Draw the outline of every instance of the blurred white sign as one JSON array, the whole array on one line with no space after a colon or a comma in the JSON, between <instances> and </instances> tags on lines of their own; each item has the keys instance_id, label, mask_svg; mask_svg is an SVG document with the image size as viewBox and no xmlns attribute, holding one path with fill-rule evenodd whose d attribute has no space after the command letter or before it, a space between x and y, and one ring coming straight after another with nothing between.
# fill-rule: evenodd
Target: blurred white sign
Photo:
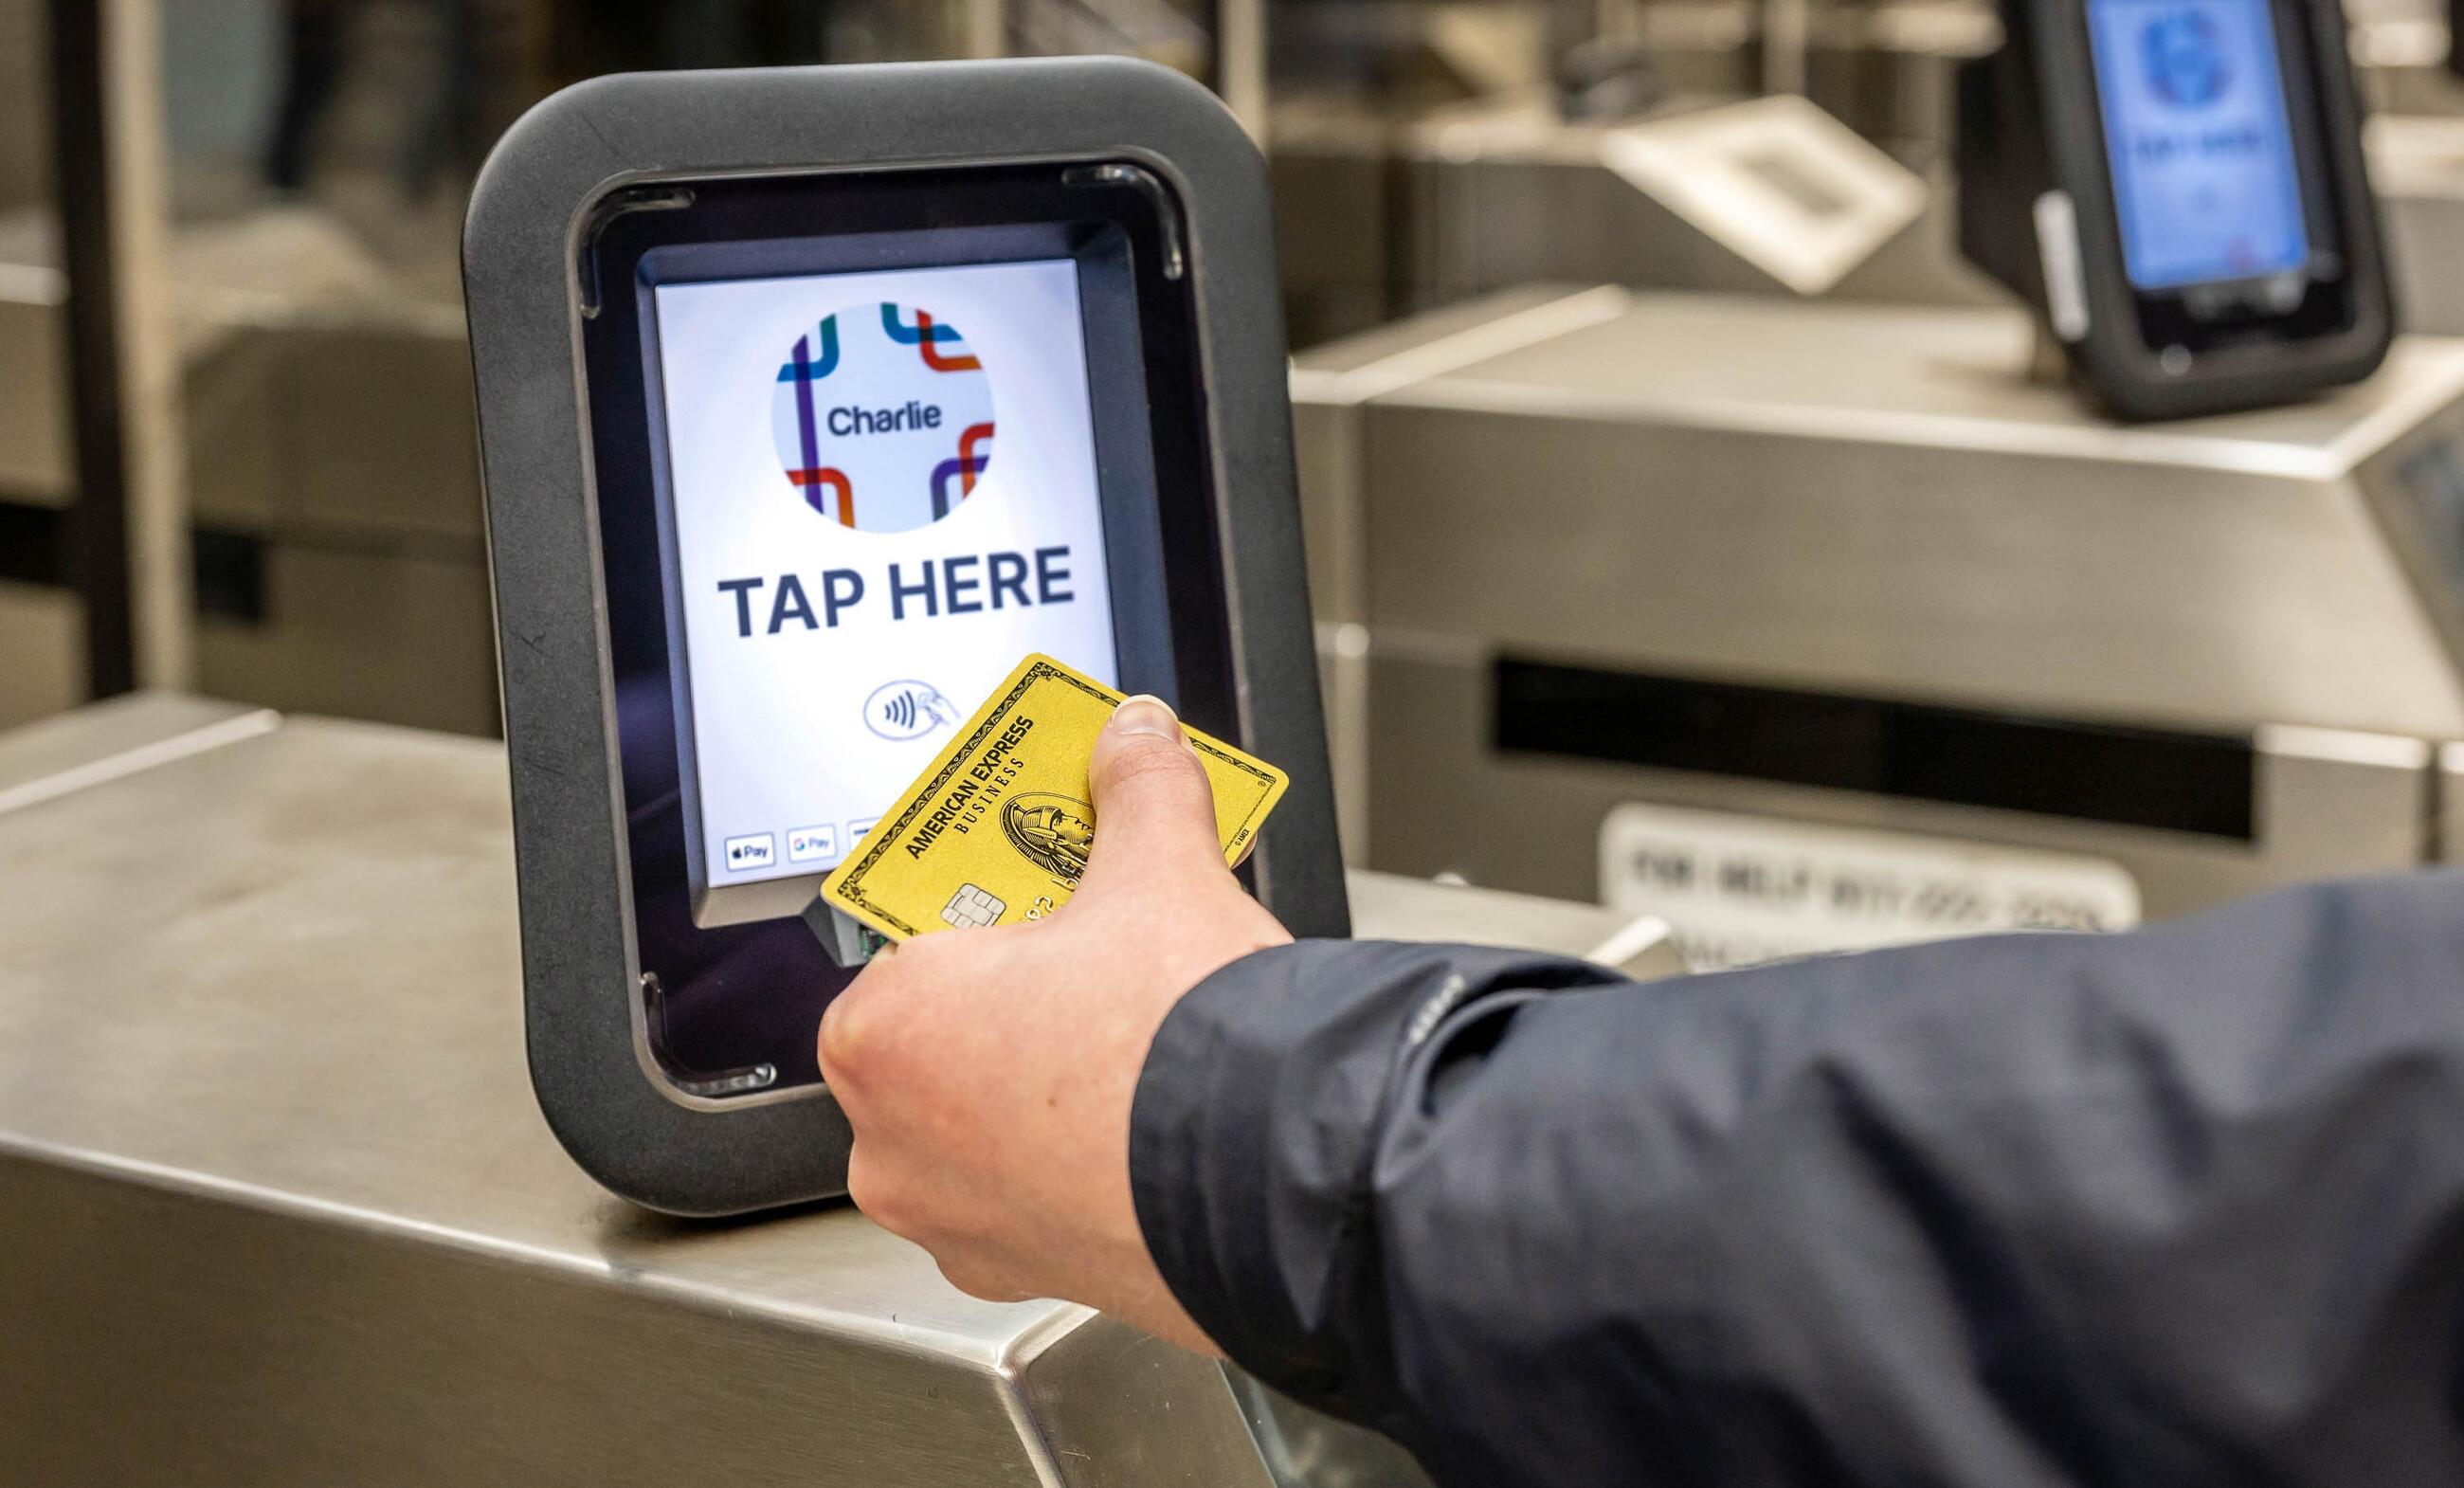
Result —
<instances>
[{"instance_id":1,"label":"blurred white sign","mask_svg":"<svg viewBox=\"0 0 2464 1488\"><path fill-rule=\"evenodd\" d=\"M1811 101L1783 94L1645 122L1605 133L1599 147L1601 164L1741 257L1800 295L1816 295L1830 288L1923 212L1928 194L1922 179Z\"/></svg>"},{"instance_id":2,"label":"blurred white sign","mask_svg":"<svg viewBox=\"0 0 2464 1488\"><path fill-rule=\"evenodd\" d=\"M1611 908L1666 919L1690 968L1705 971L1812 954L2002 930L2111 930L2137 925L2142 906L2135 881L2116 864L2085 856L2006 848L1915 835L1816 825L1742 815L1629 802L1614 808L1604 820L1599 840L1601 900Z\"/></svg>"}]
</instances>

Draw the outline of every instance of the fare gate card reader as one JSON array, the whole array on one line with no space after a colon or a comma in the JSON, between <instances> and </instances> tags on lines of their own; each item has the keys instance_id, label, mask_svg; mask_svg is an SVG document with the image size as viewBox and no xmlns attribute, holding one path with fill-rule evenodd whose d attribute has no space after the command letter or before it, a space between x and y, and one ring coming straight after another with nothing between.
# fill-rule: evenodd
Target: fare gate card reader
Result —
<instances>
[{"instance_id":1,"label":"fare gate card reader","mask_svg":"<svg viewBox=\"0 0 2464 1488\"><path fill-rule=\"evenodd\" d=\"M1298 935L1348 932L1302 563L1282 331L1265 169L1251 142L1210 94L1165 69L1118 58L613 76L570 88L531 110L495 150L473 194L464 243L517 846L530 1068L544 1114L580 1165L619 1194L671 1213L720 1214L843 1193L848 1131L813 1061L818 1016L863 949L803 920L820 882L1023 653L1043 650L1125 690L1161 694L1197 726L1283 766L1290 792L1245 869L1259 897Z\"/></svg>"},{"instance_id":2,"label":"fare gate card reader","mask_svg":"<svg viewBox=\"0 0 2464 1488\"><path fill-rule=\"evenodd\" d=\"M2336 0L2006 0L2006 44L1960 70L1957 156L1961 250L2035 309L2076 376L2116 415L2160 419L2286 402L2369 375L2386 356L2394 323L2376 201L2365 179L2358 102Z\"/></svg>"}]
</instances>

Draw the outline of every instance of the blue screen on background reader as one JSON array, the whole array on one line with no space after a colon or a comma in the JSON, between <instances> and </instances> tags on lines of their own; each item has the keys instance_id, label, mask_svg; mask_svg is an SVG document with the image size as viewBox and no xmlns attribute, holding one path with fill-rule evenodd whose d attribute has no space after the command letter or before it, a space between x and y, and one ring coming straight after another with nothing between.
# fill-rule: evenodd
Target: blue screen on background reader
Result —
<instances>
[{"instance_id":1,"label":"blue screen on background reader","mask_svg":"<svg viewBox=\"0 0 2464 1488\"><path fill-rule=\"evenodd\" d=\"M2309 250L2270 0L2088 0L2088 22L2127 277L2142 292L2263 276L2303 269Z\"/></svg>"}]
</instances>

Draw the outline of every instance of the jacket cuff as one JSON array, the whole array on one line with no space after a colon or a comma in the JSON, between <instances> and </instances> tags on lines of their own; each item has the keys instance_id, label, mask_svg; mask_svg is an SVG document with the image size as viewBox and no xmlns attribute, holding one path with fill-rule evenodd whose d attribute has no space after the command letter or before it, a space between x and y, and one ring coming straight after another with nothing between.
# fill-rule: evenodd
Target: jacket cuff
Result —
<instances>
[{"instance_id":1,"label":"jacket cuff","mask_svg":"<svg viewBox=\"0 0 2464 1488\"><path fill-rule=\"evenodd\" d=\"M1348 1377L1385 1378L1383 1368L1353 1370L1355 1349L1385 1347L1382 1329L1360 1324L1380 1316L1371 1173L1386 1112L1413 1052L1469 1005L1498 992L1597 984L1617 977L1583 962L1485 948L1347 941L1306 941L1256 952L1220 970L1182 997L1154 1039L1134 1096L1129 1149L1133 1200L1148 1249L1177 1300L1209 1337L1250 1372L1301 1398L1341 1402ZM1376 1403L1344 1401L1355 1413Z\"/></svg>"}]
</instances>

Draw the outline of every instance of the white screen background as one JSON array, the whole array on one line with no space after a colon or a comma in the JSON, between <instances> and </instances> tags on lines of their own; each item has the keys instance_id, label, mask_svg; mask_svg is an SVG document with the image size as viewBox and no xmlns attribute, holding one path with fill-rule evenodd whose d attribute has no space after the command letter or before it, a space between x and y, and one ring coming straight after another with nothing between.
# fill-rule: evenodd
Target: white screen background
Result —
<instances>
[{"instance_id":1,"label":"white screen background","mask_svg":"<svg viewBox=\"0 0 2464 1488\"><path fill-rule=\"evenodd\" d=\"M913 678L941 691L963 720L1029 649L1045 651L1109 683L1118 682L1075 264L1050 261L661 286L655 292L678 581L682 603L704 880L711 887L821 873L848 853L853 826L883 812L954 734L946 726L907 741L882 737L865 725L865 703L881 685ZM991 382L998 427L988 466L973 492L944 520L899 534L850 530L814 511L787 479L774 447L771 411L780 369L797 339L831 313L874 315L881 301L922 307L962 336ZM1067 545L1071 602L928 618L912 600L904 620L892 620L888 574L893 561L913 582L923 559ZM819 617L824 569L860 570L868 592L832 628L766 630L779 576L794 572ZM772 864L731 873L722 844L756 832L773 834ZM834 829L834 851L817 861L789 862L788 833L816 826ZM753 635L739 637L737 601L718 581L757 576L766 582L753 597Z\"/></svg>"}]
</instances>

